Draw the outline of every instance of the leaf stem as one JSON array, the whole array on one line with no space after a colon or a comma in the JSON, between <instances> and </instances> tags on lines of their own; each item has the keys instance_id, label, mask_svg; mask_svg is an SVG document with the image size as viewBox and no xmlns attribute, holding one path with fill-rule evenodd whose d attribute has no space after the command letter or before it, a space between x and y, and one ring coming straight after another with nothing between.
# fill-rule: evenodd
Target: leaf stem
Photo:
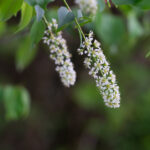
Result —
<instances>
[{"instance_id":1,"label":"leaf stem","mask_svg":"<svg viewBox=\"0 0 150 150\"><path fill-rule=\"evenodd\" d=\"M85 40L86 40L85 36L81 27L76 17L75 18L75 22L78 28L78 29L81 33L84 39ZM72 12L71 8L69 6L66 0L63 0L64 3L68 9L68 10Z\"/></svg>"},{"instance_id":2,"label":"leaf stem","mask_svg":"<svg viewBox=\"0 0 150 150\"><path fill-rule=\"evenodd\" d=\"M48 22L45 16L43 16L43 19L44 21L47 25L47 27L49 23Z\"/></svg>"},{"instance_id":3,"label":"leaf stem","mask_svg":"<svg viewBox=\"0 0 150 150\"><path fill-rule=\"evenodd\" d=\"M69 11L72 11L66 0L63 0L65 4Z\"/></svg>"}]
</instances>

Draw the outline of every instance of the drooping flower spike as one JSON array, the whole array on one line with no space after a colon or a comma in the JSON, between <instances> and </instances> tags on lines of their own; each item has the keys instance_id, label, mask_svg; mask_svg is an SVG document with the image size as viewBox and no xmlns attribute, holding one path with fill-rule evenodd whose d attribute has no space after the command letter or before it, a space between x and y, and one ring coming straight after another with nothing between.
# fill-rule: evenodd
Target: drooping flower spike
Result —
<instances>
[{"instance_id":1,"label":"drooping flower spike","mask_svg":"<svg viewBox=\"0 0 150 150\"><path fill-rule=\"evenodd\" d=\"M93 32L91 31L88 36L85 40L82 45L78 50L79 54L81 55L85 54L86 56L85 60L84 61L85 66L90 70L89 73L96 81L96 84L99 89L102 96L104 100L106 106L113 108L117 108L120 107L120 96L119 87L116 82L116 77L112 70L111 71L110 66L100 46L100 43L96 40L93 39Z\"/></svg>"},{"instance_id":2,"label":"drooping flower spike","mask_svg":"<svg viewBox=\"0 0 150 150\"><path fill-rule=\"evenodd\" d=\"M83 12L87 15L95 16L96 12L97 12L98 6L97 0L75 0L75 2Z\"/></svg>"},{"instance_id":3,"label":"drooping flower spike","mask_svg":"<svg viewBox=\"0 0 150 150\"><path fill-rule=\"evenodd\" d=\"M53 18L51 23L48 23L48 28L45 32L45 36L43 38L43 42L47 44L49 46L50 52L50 58L55 61L56 67L56 71L60 73L59 74L61 78L61 80L64 85L64 86L69 87L72 85L74 85L76 80L76 72L74 71L74 67L72 62L71 61L71 55L68 51L67 44L66 46L66 41L62 36L62 32L56 32L58 27L57 21L54 19Z\"/></svg>"}]
</instances>

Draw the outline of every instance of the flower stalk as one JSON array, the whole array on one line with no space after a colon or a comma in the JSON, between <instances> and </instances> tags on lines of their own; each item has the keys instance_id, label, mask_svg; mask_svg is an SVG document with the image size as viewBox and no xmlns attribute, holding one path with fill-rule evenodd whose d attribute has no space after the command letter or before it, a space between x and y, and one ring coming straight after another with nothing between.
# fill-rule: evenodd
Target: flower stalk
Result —
<instances>
[{"instance_id":1,"label":"flower stalk","mask_svg":"<svg viewBox=\"0 0 150 150\"><path fill-rule=\"evenodd\" d=\"M76 19L74 19L78 29L82 35L85 41L85 36L81 27L76 17L74 18ZM68 10L72 12L72 11L66 0L63 0L64 3L68 9Z\"/></svg>"},{"instance_id":2,"label":"flower stalk","mask_svg":"<svg viewBox=\"0 0 150 150\"><path fill-rule=\"evenodd\" d=\"M79 31L80 35L80 36L84 38L84 40L81 45L81 47L77 50L80 55L86 55L84 62L84 64L89 70L89 75L90 75L94 78L96 82L96 86L97 86L104 100L106 106L113 108L117 108L120 107L120 96L119 87L117 84L116 77L112 70L111 71L110 65L107 60L101 48L101 46L100 42L99 42L93 38L93 34L92 30L86 37L85 35L76 17L75 16L74 20ZM56 66L57 64L56 70L60 75L62 82L66 87L71 87L69 86L74 85L76 78L76 73L74 69L73 65L70 59L71 57L70 53L68 51L66 43L66 40L62 38L62 33L57 31L58 26L57 22L53 18L52 23L48 22L45 17L43 18L49 29L45 31L45 35L43 39L45 43L49 46L51 55L50 56L55 62ZM66 0L63 0L64 3L69 11L73 12L72 11L68 4Z\"/></svg>"},{"instance_id":3,"label":"flower stalk","mask_svg":"<svg viewBox=\"0 0 150 150\"><path fill-rule=\"evenodd\" d=\"M75 0L75 2L79 7L85 15L93 17L96 15L98 8L98 0Z\"/></svg>"},{"instance_id":4,"label":"flower stalk","mask_svg":"<svg viewBox=\"0 0 150 150\"><path fill-rule=\"evenodd\" d=\"M76 78L76 72L74 70L74 66L72 62L71 61L71 55L68 51L68 47L67 46L66 41L62 36L62 32L56 32L58 27L57 21L54 19L53 18L51 23L50 23L44 18L45 21L48 26L48 28L45 32L45 36L43 38L43 42L49 46L50 52L50 58L55 61L56 67L56 71L59 72L60 77L62 82L64 85L64 86L69 87L75 84Z\"/></svg>"},{"instance_id":5,"label":"flower stalk","mask_svg":"<svg viewBox=\"0 0 150 150\"><path fill-rule=\"evenodd\" d=\"M100 46L102 45L96 40L94 40L93 36L93 32L91 31L86 39L83 43L81 47L78 49L78 53L81 55L86 55L86 57L84 61L85 66L89 69L89 75L90 75L94 78L96 82L96 86L97 86L104 100L106 106L113 108L117 108L120 107L120 97L119 86L118 86L116 81L116 77L112 70L111 71L110 66Z\"/></svg>"}]
</instances>

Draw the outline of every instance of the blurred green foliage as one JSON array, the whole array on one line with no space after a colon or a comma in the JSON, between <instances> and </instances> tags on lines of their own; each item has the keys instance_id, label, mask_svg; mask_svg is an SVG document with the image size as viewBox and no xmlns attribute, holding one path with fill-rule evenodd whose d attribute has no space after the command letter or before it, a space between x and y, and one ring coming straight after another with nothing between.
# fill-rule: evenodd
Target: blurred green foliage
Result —
<instances>
[{"instance_id":1,"label":"blurred green foliage","mask_svg":"<svg viewBox=\"0 0 150 150\"><path fill-rule=\"evenodd\" d=\"M26 27L30 22L32 18L33 10L33 8L31 6L24 2L21 8L21 19L17 32L18 32Z\"/></svg>"},{"instance_id":2,"label":"blurred green foliage","mask_svg":"<svg viewBox=\"0 0 150 150\"><path fill-rule=\"evenodd\" d=\"M24 37L20 42L18 48L16 52L16 67L18 71L21 71L25 69L32 61L35 57L37 50L35 47L35 46L32 45L31 38L28 36Z\"/></svg>"},{"instance_id":3,"label":"blurred green foliage","mask_svg":"<svg viewBox=\"0 0 150 150\"><path fill-rule=\"evenodd\" d=\"M95 31L99 37L100 38L108 44L116 44L120 42L124 36L125 34L125 25L122 18L120 17L115 16L110 14L104 14L102 15L99 13L96 18L95 21Z\"/></svg>"},{"instance_id":4,"label":"blurred green foliage","mask_svg":"<svg viewBox=\"0 0 150 150\"><path fill-rule=\"evenodd\" d=\"M29 113L30 109L30 97L28 92L25 88L21 87L17 86L19 87L13 86L1 86L0 89L0 102L4 104L4 106L5 116L6 120L10 121L12 120L16 120L27 117Z\"/></svg>"},{"instance_id":5,"label":"blurred green foliage","mask_svg":"<svg viewBox=\"0 0 150 150\"><path fill-rule=\"evenodd\" d=\"M11 120L19 119L20 118L25 117L27 116L29 112L30 102L30 97L28 93L25 89L21 87L17 87L7 86L6 88L5 86L3 98L4 99L4 103L6 114L6 119Z\"/></svg>"},{"instance_id":6,"label":"blurred green foliage","mask_svg":"<svg viewBox=\"0 0 150 150\"><path fill-rule=\"evenodd\" d=\"M10 0L2 0L0 3L0 21L5 21L11 17L13 16L11 15L16 15L17 13L20 9L22 5L23 1L24 0L17 0L15 1L15 5L14 6L14 1Z\"/></svg>"},{"instance_id":7,"label":"blurred green foliage","mask_svg":"<svg viewBox=\"0 0 150 150\"><path fill-rule=\"evenodd\" d=\"M85 81L81 82L79 85L78 84L74 90L74 97L77 102L77 104L78 102L80 106L86 109L90 109L93 110L91 109L95 110L96 108L100 109L100 105L101 107L100 102L98 105L99 100L102 100L102 98L100 98L99 92L97 88L96 88L94 83L90 81L86 82Z\"/></svg>"},{"instance_id":8,"label":"blurred green foliage","mask_svg":"<svg viewBox=\"0 0 150 150\"><path fill-rule=\"evenodd\" d=\"M31 124L29 134L34 127L44 140L45 149L50 149L48 145L55 145L52 149L65 150L95 150L104 149L108 150L112 149L117 150L149 150L150 148L150 90L150 71L149 66L150 62L149 58L150 42L150 12L141 9L150 9L149 0L117 0L112 0L119 6L116 8L105 8L101 0L99 0L100 8L101 12L98 11L97 15L92 23L84 26L85 33L93 29L97 38L101 41L104 51L111 63L113 69L117 76L118 82L121 89L121 107L115 110L106 108L93 80L90 79L85 71L81 66L75 66L78 70L79 78L74 88L65 91L57 87L58 82L55 78L55 74L51 77L47 75L50 80L49 84L53 86L50 91L43 81L46 73L41 71L48 66L36 66L40 71L36 74L44 74L44 77L35 81L34 86L29 86L26 90L26 82L23 78L16 80L17 77L12 79L11 75L15 76L13 73L9 75L5 70L0 68L0 101L1 107L0 132L3 128L2 125L5 121L20 120L29 116L28 124ZM22 8L19 2L8 11L1 12L6 6L3 4L10 1L0 1L0 60L4 60L11 66L13 61L16 70L11 72L21 73L29 69L39 54L42 57L38 50L43 46L39 41L41 40L45 27L42 20L37 23L34 7L30 6L24 2ZM67 42L71 50L79 46L79 40L73 29L70 33L74 36L72 42L69 34L66 34L67 38ZM57 6L48 8L50 9L45 11L45 15L49 21L52 17L57 18ZM14 17L6 22L1 22L15 14L19 7L21 8L21 16ZM39 95L35 99L34 103L30 106L31 100L30 95ZM0 149L4 149L17 150L10 144L10 149L0 144ZM45 88L36 86L41 81ZM74 58L75 65L80 61ZM38 5L43 9L44 3ZM35 88L36 93L33 93L32 88ZM0 62L1 67L6 65ZM71 135L67 139L67 133ZM29 82L33 81L34 75ZM17 30L22 31L15 34ZM36 140L35 145L40 142ZM43 96L40 100L40 94ZM35 133L34 139L37 138ZM46 92L48 96L45 98ZM43 94L40 93L43 89ZM48 105L52 106L49 109ZM38 59L39 63L42 62ZM38 43L40 45L34 45ZM147 59L145 57L147 53ZM48 94L52 92L54 94Z\"/></svg>"}]
</instances>

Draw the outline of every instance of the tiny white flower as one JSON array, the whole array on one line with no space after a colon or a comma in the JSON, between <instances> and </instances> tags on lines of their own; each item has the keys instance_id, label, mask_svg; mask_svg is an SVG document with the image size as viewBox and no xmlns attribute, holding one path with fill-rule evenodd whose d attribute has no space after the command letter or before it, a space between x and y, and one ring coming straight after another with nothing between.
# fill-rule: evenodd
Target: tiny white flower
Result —
<instances>
[{"instance_id":1,"label":"tiny white flower","mask_svg":"<svg viewBox=\"0 0 150 150\"><path fill-rule=\"evenodd\" d=\"M90 32L88 36L83 43L82 50L82 54L81 52L78 54L82 55L84 54L87 56L84 61L85 66L90 69L89 74L90 75L96 80L96 86L98 87L103 98L106 106L113 108L117 108L120 107L120 95L119 88L116 83L116 77L112 70L110 70L110 67L108 62L100 46L101 45L97 40L93 40L93 32Z\"/></svg>"},{"instance_id":2,"label":"tiny white flower","mask_svg":"<svg viewBox=\"0 0 150 150\"><path fill-rule=\"evenodd\" d=\"M100 47L100 43L96 40L94 40L94 44L95 48L99 48Z\"/></svg>"},{"instance_id":3,"label":"tiny white flower","mask_svg":"<svg viewBox=\"0 0 150 150\"><path fill-rule=\"evenodd\" d=\"M84 53L84 49L80 48L77 49L77 50L80 55L83 55Z\"/></svg>"},{"instance_id":4,"label":"tiny white flower","mask_svg":"<svg viewBox=\"0 0 150 150\"><path fill-rule=\"evenodd\" d=\"M48 28L45 32L45 36L43 38L43 42L47 44L49 46L50 50L50 58L55 61L56 67L56 71L60 73L59 74L61 78L62 83L67 87L71 87L70 86L75 84L76 78L76 72L74 71L74 67L72 62L71 61L71 55L68 51L67 45L66 44L66 40L62 38L62 32L55 33L58 27L58 25L56 19L52 19L52 22L48 24Z\"/></svg>"},{"instance_id":5,"label":"tiny white flower","mask_svg":"<svg viewBox=\"0 0 150 150\"><path fill-rule=\"evenodd\" d=\"M91 59L87 58L85 58L84 63L86 67L86 68L90 68L91 63Z\"/></svg>"},{"instance_id":6,"label":"tiny white flower","mask_svg":"<svg viewBox=\"0 0 150 150\"><path fill-rule=\"evenodd\" d=\"M97 0L75 0L76 4L79 5L80 9L86 14L89 15L95 15L97 11L98 7L98 3Z\"/></svg>"}]
</instances>

